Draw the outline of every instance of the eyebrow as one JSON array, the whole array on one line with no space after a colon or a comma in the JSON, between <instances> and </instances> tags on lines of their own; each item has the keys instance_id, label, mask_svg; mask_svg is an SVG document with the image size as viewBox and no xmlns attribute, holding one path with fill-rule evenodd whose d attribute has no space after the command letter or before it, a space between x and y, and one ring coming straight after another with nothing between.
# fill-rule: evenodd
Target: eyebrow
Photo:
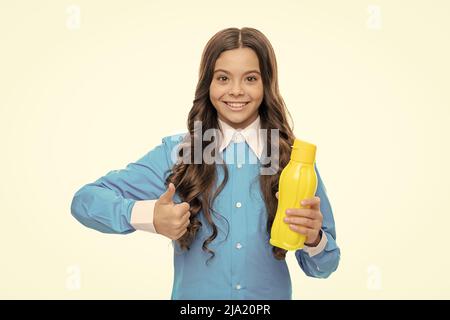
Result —
<instances>
[{"instance_id":1,"label":"eyebrow","mask_svg":"<svg viewBox=\"0 0 450 320\"><path fill-rule=\"evenodd\" d=\"M245 74L252 73L256 73L260 75L260 72L257 70L250 70L244 73ZM213 72L215 73L220 71L225 73L230 74L230 72L223 69L218 69Z\"/></svg>"}]
</instances>

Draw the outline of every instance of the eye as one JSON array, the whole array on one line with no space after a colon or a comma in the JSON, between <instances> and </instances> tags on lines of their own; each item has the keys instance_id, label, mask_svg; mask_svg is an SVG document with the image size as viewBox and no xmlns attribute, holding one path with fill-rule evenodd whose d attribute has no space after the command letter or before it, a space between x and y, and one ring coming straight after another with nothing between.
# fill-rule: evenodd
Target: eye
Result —
<instances>
[{"instance_id":1,"label":"eye","mask_svg":"<svg viewBox=\"0 0 450 320\"><path fill-rule=\"evenodd\" d=\"M226 79L228 78L225 76L219 76L217 79L217 80L222 81L221 79L225 78Z\"/></svg>"},{"instance_id":2,"label":"eye","mask_svg":"<svg viewBox=\"0 0 450 320\"><path fill-rule=\"evenodd\" d=\"M249 82L252 82L257 81L257 78L253 76L250 76L246 78L249 79L253 79L255 80Z\"/></svg>"}]
</instances>

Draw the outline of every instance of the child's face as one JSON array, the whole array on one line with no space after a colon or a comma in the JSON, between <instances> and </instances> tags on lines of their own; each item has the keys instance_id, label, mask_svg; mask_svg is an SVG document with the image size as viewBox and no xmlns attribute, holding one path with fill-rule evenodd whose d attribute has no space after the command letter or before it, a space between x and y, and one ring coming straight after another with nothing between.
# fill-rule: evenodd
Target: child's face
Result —
<instances>
[{"instance_id":1,"label":"child's face","mask_svg":"<svg viewBox=\"0 0 450 320\"><path fill-rule=\"evenodd\" d=\"M260 73L258 56L251 48L239 48L222 52L215 64L214 73L209 92L211 101L217 112L220 119L236 129L240 128L244 128L253 122L258 117L258 110L263 98L263 85ZM230 105L226 102L247 102L243 106L238 104Z\"/></svg>"}]
</instances>

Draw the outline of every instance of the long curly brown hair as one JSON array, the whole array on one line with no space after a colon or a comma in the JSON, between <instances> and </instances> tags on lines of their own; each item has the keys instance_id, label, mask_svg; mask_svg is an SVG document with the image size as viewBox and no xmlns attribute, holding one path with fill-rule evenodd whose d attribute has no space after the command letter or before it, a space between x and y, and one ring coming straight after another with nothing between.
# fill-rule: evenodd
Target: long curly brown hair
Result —
<instances>
[{"instance_id":1,"label":"long curly brown hair","mask_svg":"<svg viewBox=\"0 0 450 320\"><path fill-rule=\"evenodd\" d=\"M187 125L189 133L185 138L185 143L190 155L194 155L194 145L201 146L203 151L209 142L202 140L203 132L209 129L218 129L217 111L212 104L209 97L209 88L212 80L215 62L223 51L246 47L252 49L257 55L263 83L264 97L259 109L261 129L279 129L279 146L272 145L271 136L267 135L265 150L278 150L278 166L273 174L260 175L260 186L268 215L267 224L267 231L269 235L274 220L278 202L275 194L278 190L278 182L281 171L288 163L290 159L291 147L295 138L287 119L287 113L292 123L292 119L280 94L278 84L277 64L274 51L269 41L263 33L253 28L244 27L240 29L236 28L229 28L219 31L209 40L204 49L201 60L199 72L199 78L196 88L193 104L188 116ZM172 169L165 182L167 187L171 181L175 186L178 194L182 200L190 203L190 223L186 233L176 241L182 250L188 250L202 224L198 219L198 214L203 213L205 219L211 227L213 232L203 243L202 249L214 256L214 252L207 247L217 236L218 232L211 215L214 201L225 186L228 180L228 171L225 164L218 164L196 163L192 161L178 161ZM216 183L217 178L216 165L224 166L224 179L212 196L212 190ZM280 248L272 247L274 257L279 260L285 259L286 251ZM201 121L201 132L194 132L194 121ZM186 146L177 152L179 157L187 157L182 153Z\"/></svg>"}]
</instances>

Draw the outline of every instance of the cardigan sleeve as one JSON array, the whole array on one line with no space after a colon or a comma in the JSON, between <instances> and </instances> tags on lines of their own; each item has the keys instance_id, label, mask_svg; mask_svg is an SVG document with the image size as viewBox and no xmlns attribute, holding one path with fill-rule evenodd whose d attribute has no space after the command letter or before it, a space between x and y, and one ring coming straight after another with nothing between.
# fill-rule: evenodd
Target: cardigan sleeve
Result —
<instances>
[{"instance_id":1,"label":"cardigan sleeve","mask_svg":"<svg viewBox=\"0 0 450 320\"><path fill-rule=\"evenodd\" d=\"M181 141L178 136L163 137L162 142L136 161L130 163L124 168L117 170L113 170L96 180L81 187L75 194L71 203L71 212L74 218L87 227L105 233L126 234L135 231L131 223L131 212L137 200L157 200L166 189L165 181L174 163L171 156L176 142Z\"/></svg>"},{"instance_id":2,"label":"cardigan sleeve","mask_svg":"<svg viewBox=\"0 0 450 320\"><path fill-rule=\"evenodd\" d=\"M320 199L320 209L323 216L322 231L322 237L326 237L326 244L321 252L313 255L310 255L307 250L297 250L295 253L296 258L300 266L307 276L318 278L327 278L337 269L340 259L340 249L337 244L336 239L336 227L330 202L327 195L326 189L316 166L315 168L318 179L318 186L316 194Z\"/></svg>"}]
</instances>

